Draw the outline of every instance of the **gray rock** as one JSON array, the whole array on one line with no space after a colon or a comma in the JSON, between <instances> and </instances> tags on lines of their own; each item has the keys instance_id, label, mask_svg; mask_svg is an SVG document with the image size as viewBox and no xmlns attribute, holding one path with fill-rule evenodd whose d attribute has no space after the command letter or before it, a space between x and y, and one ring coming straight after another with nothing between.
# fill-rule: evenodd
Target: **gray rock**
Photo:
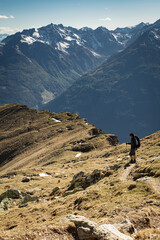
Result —
<instances>
[{"instance_id":1,"label":"gray rock","mask_svg":"<svg viewBox=\"0 0 160 240\"><path fill-rule=\"evenodd\" d=\"M11 207L14 203L11 199L7 198L4 198L1 202L0 204L0 208L3 210L8 210L10 206Z\"/></svg>"},{"instance_id":2,"label":"gray rock","mask_svg":"<svg viewBox=\"0 0 160 240\"><path fill-rule=\"evenodd\" d=\"M32 197L31 195L27 194L22 201L21 204L24 204L29 202L38 201L39 199L39 197L35 196Z\"/></svg>"},{"instance_id":3,"label":"gray rock","mask_svg":"<svg viewBox=\"0 0 160 240\"><path fill-rule=\"evenodd\" d=\"M99 226L99 225L82 216L76 215L70 215L67 217L72 223L73 221L77 229L78 236L80 240L91 240L95 239L100 240L132 240L134 239L122 233L116 229L113 225L109 224L104 224Z\"/></svg>"},{"instance_id":4,"label":"gray rock","mask_svg":"<svg viewBox=\"0 0 160 240\"><path fill-rule=\"evenodd\" d=\"M110 165L108 165L103 168L105 169L109 169L110 167Z\"/></svg>"},{"instance_id":5,"label":"gray rock","mask_svg":"<svg viewBox=\"0 0 160 240\"><path fill-rule=\"evenodd\" d=\"M115 165L111 165L110 168L112 170L117 170L121 167L120 166L119 164L113 164Z\"/></svg>"},{"instance_id":6,"label":"gray rock","mask_svg":"<svg viewBox=\"0 0 160 240\"><path fill-rule=\"evenodd\" d=\"M105 169L117 170L121 167L120 166L119 164L116 164L112 165L108 165L103 168Z\"/></svg>"},{"instance_id":7,"label":"gray rock","mask_svg":"<svg viewBox=\"0 0 160 240\"><path fill-rule=\"evenodd\" d=\"M21 191L17 189L10 189L0 195L0 202L5 198L17 199L21 198Z\"/></svg>"}]
</instances>

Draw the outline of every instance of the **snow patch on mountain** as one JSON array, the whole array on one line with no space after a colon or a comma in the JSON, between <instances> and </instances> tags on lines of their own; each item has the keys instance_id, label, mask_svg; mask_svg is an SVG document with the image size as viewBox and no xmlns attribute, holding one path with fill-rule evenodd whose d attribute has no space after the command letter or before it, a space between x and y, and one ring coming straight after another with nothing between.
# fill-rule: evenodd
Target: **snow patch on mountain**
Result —
<instances>
[{"instance_id":1,"label":"snow patch on mountain","mask_svg":"<svg viewBox=\"0 0 160 240\"><path fill-rule=\"evenodd\" d=\"M35 29L35 32L31 35L36 38L40 38L40 35L37 29Z\"/></svg>"},{"instance_id":2,"label":"snow patch on mountain","mask_svg":"<svg viewBox=\"0 0 160 240\"><path fill-rule=\"evenodd\" d=\"M26 43L30 45L31 44L32 44L37 40L30 36L21 35L22 39L21 40L22 43Z\"/></svg>"},{"instance_id":3,"label":"snow patch on mountain","mask_svg":"<svg viewBox=\"0 0 160 240\"><path fill-rule=\"evenodd\" d=\"M71 41L76 40L72 38L73 37L68 36L64 38L66 39L64 40Z\"/></svg>"},{"instance_id":4,"label":"snow patch on mountain","mask_svg":"<svg viewBox=\"0 0 160 240\"><path fill-rule=\"evenodd\" d=\"M78 39L80 39L80 37L78 35L74 33L73 35Z\"/></svg>"},{"instance_id":5,"label":"snow patch on mountain","mask_svg":"<svg viewBox=\"0 0 160 240\"><path fill-rule=\"evenodd\" d=\"M113 32L112 35L118 43L124 46L125 44L126 46L126 42L127 43L130 38L131 40L132 35L128 34L117 33Z\"/></svg>"},{"instance_id":6,"label":"snow patch on mountain","mask_svg":"<svg viewBox=\"0 0 160 240\"><path fill-rule=\"evenodd\" d=\"M30 36L27 36L22 34L21 37L21 41L20 39L21 43L27 43L29 45L34 44L32 43L39 42L45 44L49 44L49 42L48 41L44 41L40 39L35 38Z\"/></svg>"},{"instance_id":7,"label":"snow patch on mountain","mask_svg":"<svg viewBox=\"0 0 160 240\"><path fill-rule=\"evenodd\" d=\"M100 56L102 55L98 54L92 50L89 51L94 55L92 56L98 57L102 57Z\"/></svg>"},{"instance_id":8,"label":"snow patch on mountain","mask_svg":"<svg viewBox=\"0 0 160 240\"><path fill-rule=\"evenodd\" d=\"M83 46L84 45L81 41L77 40L76 39L76 44L80 46Z\"/></svg>"},{"instance_id":9,"label":"snow patch on mountain","mask_svg":"<svg viewBox=\"0 0 160 240\"><path fill-rule=\"evenodd\" d=\"M160 33L158 29L154 29L156 30L151 32L156 40L160 40Z\"/></svg>"},{"instance_id":10,"label":"snow patch on mountain","mask_svg":"<svg viewBox=\"0 0 160 240\"><path fill-rule=\"evenodd\" d=\"M68 49L70 46L71 45L65 42L58 42L56 45L58 46L54 49L58 49L58 50L67 54L68 54L67 50L65 49Z\"/></svg>"}]
</instances>

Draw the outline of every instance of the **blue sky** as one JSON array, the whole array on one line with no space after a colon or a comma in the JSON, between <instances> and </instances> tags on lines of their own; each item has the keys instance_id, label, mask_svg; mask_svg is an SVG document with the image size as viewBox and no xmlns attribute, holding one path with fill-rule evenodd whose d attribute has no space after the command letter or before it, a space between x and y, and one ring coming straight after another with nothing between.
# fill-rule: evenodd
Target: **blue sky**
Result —
<instances>
[{"instance_id":1,"label":"blue sky","mask_svg":"<svg viewBox=\"0 0 160 240\"><path fill-rule=\"evenodd\" d=\"M141 22L148 22L152 23L160 18L160 0L0 0L0 33L13 33L20 30L29 28L36 27L44 26L51 23L59 24L61 23L66 26L72 26L78 28L86 26L96 28L99 26L104 26L109 29L114 29L117 27L133 26Z\"/></svg>"}]
</instances>

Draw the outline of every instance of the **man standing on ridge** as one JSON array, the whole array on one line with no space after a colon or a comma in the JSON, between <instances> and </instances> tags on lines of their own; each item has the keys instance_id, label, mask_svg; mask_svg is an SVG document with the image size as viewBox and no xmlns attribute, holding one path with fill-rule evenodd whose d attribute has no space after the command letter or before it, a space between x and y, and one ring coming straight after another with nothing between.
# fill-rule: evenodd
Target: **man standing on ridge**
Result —
<instances>
[{"instance_id":1,"label":"man standing on ridge","mask_svg":"<svg viewBox=\"0 0 160 240\"><path fill-rule=\"evenodd\" d=\"M136 152L137 148L136 139L133 133L130 133L130 136L131 142L125 143L131 145L131 149L129 154L130 156L130 163L136 163Z\"/></svg>"}]
</instances>

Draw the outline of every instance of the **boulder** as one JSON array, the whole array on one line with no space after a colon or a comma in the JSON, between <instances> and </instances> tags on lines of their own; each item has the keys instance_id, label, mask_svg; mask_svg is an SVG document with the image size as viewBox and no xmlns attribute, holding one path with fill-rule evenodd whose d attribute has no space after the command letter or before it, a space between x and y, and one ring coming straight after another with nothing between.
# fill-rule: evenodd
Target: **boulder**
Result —
<instances>
[{"instance_id":1,"label":"boulder","mask_svg":"<svg viewBox=\"0 0 160 240\"><path fill-rule=\"evenodd\" d=\"M21 191L17 189L10 189L0 195L0 202L5 198L17 199L21 198Z\"/></svg>"},{"instance_id":2,"label":"boulder","mask_svg":"<svg viewBox=\"0 0 160 240\"><path fill-rule=\"evenodd\" d=\"M129 236L124 234L117 230L113 225L109 224L104 224L99 226L99 225L82 216L76 215L69 215L67 218L72 222L74 223L77 229L77 233L80 240L132 240L134 239Z\"/></svg>"}]
</instances>

